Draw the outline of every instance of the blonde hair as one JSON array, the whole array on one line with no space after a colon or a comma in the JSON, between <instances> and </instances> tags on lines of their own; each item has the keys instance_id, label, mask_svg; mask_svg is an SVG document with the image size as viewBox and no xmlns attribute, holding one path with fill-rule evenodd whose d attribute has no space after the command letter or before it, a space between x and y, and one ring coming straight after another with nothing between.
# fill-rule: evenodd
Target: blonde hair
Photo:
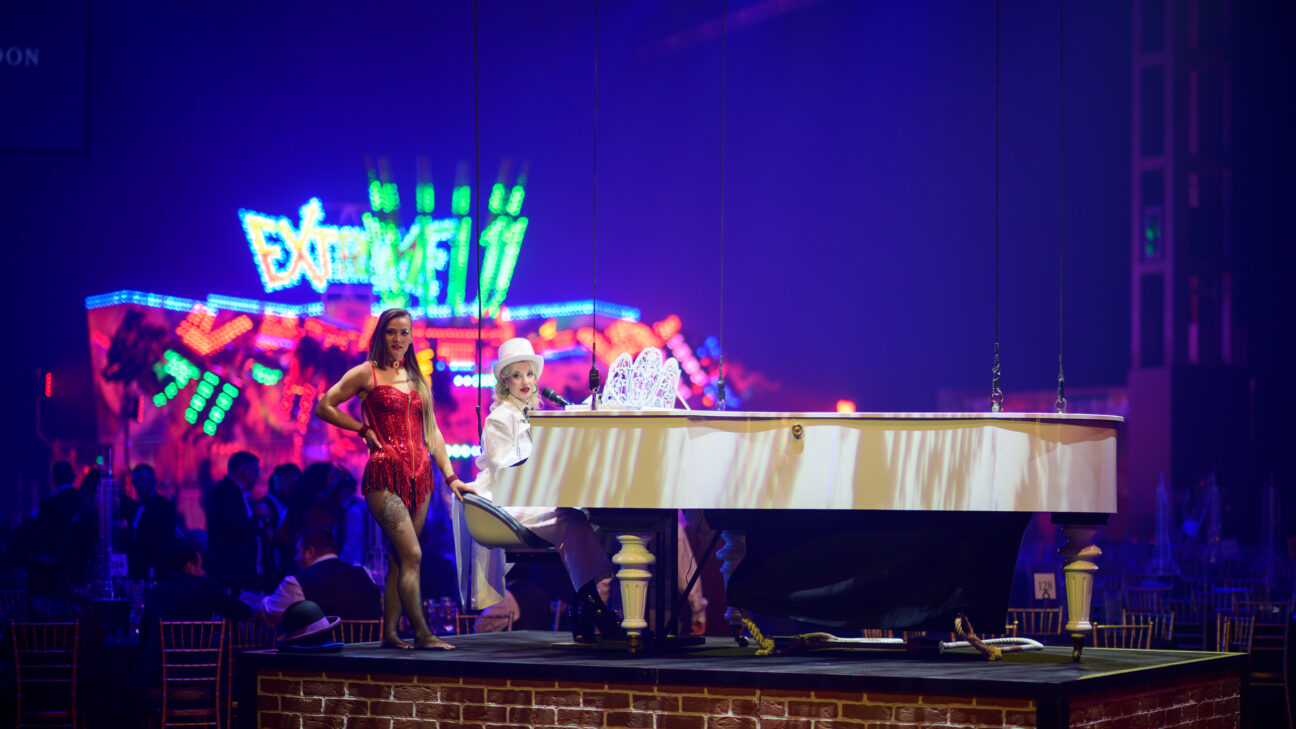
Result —
<instances>
[{"instance_id":1,"label":"blonde hair","mask_svg":"<svg viewBox=\"0 0 1296 729\"><path fill-rule=\"evenodd\" d=\"M515 362L507 366L501 371L500 376L496 378L494 389L494 401L491 406L491 410L509 399L509 394L506 380L513 372L519 362ZM538 386L531 394L525 404L528 407L533 409L539 406Z\"/></svg>"},{"instance_id":2,"label":"blonde hair","mask_svg":"<svg viewBox=\"0 0 1296 729\"><path fill-rule=\"evenodd\" d=\"M424 439L426 447L433 448L437 427L435 420L433 398L429 382L420 369L416 358L414 341L411 337L410 345L405 351L403 360L399 364L405 371L415 391L419 394L422 401ZM412 329L413 319L407 310L396 308L382 311L370 340L367 358L380 368L385 369L389 360L385 355L385 335L386 327L393 319L403 317L410 319Z\"/></svg>"}]
</instances>

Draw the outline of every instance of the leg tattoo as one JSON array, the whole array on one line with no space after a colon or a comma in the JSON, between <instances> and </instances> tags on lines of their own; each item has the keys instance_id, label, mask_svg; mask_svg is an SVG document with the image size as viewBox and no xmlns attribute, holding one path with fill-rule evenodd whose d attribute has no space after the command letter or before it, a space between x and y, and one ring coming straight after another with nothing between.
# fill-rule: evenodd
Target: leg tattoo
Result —
<instances>
[{"instance_id":1,"label":"leg tattoo","mask_svg":"<svg viewBox=\"0 0 1296 729\"><path fill-rule=\"evenodd\" d=\"M401 534L403 523L409 514L401 498L389 492L385 496L378 519L385 531L393 537Z\"/></svg>"}]
</instances>

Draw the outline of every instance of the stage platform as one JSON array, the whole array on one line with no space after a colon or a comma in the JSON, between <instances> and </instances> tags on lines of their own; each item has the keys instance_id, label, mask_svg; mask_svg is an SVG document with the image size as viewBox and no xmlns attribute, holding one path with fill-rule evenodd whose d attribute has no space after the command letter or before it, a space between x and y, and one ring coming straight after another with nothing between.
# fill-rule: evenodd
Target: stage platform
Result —
<instances>
[{"instance_id":1,"label":"stage platform","mask_svg":"<svg viewBox=\"0 0 1296 729\"><path fill-rule=\"evenodd\" d=\"M404 652L366 644L349 645L337 653L252 652L239 656L239 701L242 726L408 729L470 727L625 727L629 729L866 729L870 727L1239 727L1244 654L1087 648L1081 662L1073 663L1069 647L1048 647L1044 652L1012 654L990 663L969 649L923 657L896 652L823 649L790 656L758 657L728 639L708 638L705 644L670 654L630 655L620 650L571 645L569 633L519 631L448 637L459 649L453 652Z\"/></svg>"}]
</instances>

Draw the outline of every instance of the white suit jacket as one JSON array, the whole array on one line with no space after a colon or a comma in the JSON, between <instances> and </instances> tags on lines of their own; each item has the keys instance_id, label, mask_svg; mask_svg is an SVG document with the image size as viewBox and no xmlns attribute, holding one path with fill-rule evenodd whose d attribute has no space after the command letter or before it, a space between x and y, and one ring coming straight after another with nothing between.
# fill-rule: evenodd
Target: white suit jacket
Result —
<instances>
[{"instance_id":1,"label":"white suit jacket","mask_svg":"<svg viewBox=\"0 0 1296 729\"><path fill-rule=\"evenodd\" d=\"M494 406L484 423L482 435L482 453L475 462L479 470L477 480L467 485L485 498L491 498L491 487L496 473L520 463L530 456L532 448L529 423L522 412L513 402L507 400ZM455 531L456 561L459 568L461 603L475 610L480 610L502 601L505 595L504 578L505 569L503 549L486 549L474 542L468 534L462 516L462 506L456 498L453 503L455 513L452 521ZM471 585L471 597L466 593Z\"/></svg>"}]
</instances>

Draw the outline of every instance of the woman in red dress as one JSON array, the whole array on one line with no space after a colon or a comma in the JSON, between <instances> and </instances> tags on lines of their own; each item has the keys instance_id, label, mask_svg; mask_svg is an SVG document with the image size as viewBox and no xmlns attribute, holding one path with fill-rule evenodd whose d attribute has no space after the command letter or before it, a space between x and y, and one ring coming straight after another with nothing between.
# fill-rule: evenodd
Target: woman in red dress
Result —
<instances>
[{"instance_id":1,"label":"woman in red dress","mask_svg":"<svg viewBox=\"0 0 1296 729\"><path fill-rule=\"evenodd\" d=\"M454 650L452 645L437 638L428 627L422 608L419 579L421 558L420 535L424 526L433 485L432 460L450 484L459 481L450 463L442 435L434 420L431 390L418 365L412 343L412 320L407 310L390 308L381 314L369 346L368 361L351 369L324 394L316 410L317 416L334 426L357 433L366 441L370 456L363 475L362 488L367 505L389 541L388 570L386 579L384 645L404 649ZM355 420L338 407L352 397L361 398L364 422ZM397 629L402 610L416 632L413 646L401 639Z\"/></svg>"}]
</instances>

